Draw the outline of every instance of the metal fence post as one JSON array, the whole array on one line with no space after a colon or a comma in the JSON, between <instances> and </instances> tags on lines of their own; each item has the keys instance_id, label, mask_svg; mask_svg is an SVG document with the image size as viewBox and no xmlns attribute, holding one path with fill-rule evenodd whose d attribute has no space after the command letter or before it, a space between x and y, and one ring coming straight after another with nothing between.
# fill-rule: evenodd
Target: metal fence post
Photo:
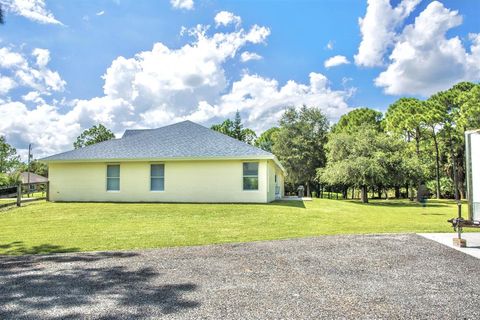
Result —
<instances>
[{"instance_id":1,"label":"metal fence post","mask_svg":"<svg viewBox=\"0 0 480 320\"><path fill-rule=\"evenodd\" d=\"M46 184L46 201L50 201L50 190L49 181L47 181Z\"/></svg>"}]
</instances>

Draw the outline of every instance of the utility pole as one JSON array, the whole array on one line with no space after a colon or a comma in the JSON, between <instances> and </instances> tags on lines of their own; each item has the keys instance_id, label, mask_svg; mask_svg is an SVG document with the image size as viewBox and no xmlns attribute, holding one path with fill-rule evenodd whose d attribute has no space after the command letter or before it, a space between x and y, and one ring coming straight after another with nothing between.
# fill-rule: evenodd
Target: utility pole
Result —
<instances>
[{"instance_id":1,"label":"utility pole","mask_svg":"<svg viewBox=\"0 0 480 320\"><path fill-rule=\"evenodd\" d=\"M27 172L28 170L27 175L27 197L30 197L30 161L32 157L31 150L32 145L30 143L29 145L28 157L27 164L28 167Z\"/></svg>"}]
</instances>

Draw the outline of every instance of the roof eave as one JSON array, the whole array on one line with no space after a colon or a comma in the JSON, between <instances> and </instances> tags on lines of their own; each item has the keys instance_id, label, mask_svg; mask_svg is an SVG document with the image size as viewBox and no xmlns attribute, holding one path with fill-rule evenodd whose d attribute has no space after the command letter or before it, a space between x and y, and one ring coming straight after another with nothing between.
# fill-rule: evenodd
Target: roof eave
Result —
<instances>
[{"instance_id":1,"label":"roof eave","mask_svg":"<svg viewBox=\"0 0 480 320\"><path fill-rule=\"evenodd\" d=\"M87 159L51 159L45 158L37 160L44 163L66 163L89 162L149 162L172 161L189 161L196 160L200 161L217 160L273 160L284 170L283 168L274 155L247 155L243 156L237 156L215 157L171 157L143 158L109 158Z\"/></svg>"}]
</instances>

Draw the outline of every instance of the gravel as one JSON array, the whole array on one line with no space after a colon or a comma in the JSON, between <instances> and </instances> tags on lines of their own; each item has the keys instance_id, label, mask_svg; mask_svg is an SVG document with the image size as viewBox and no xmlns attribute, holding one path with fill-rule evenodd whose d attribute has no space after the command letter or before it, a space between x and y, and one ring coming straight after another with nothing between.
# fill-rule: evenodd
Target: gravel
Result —
<instances>
[{"instance_id":1,"label":"gravel","mask_svg":"<svg viewBox=\"0 0 480 320\"><path fill-rule=\"evenodd\" d=\"M300 239L135 251L56 254L43 256L0 257L0 319L67 319L71 318L114 319L160 318L177 319L289 319L347 318L352 319L404 318L439 319L480 318L480 260L413 234L405 235L363 235L327 236Z\"/></svg>"}]
</instances>

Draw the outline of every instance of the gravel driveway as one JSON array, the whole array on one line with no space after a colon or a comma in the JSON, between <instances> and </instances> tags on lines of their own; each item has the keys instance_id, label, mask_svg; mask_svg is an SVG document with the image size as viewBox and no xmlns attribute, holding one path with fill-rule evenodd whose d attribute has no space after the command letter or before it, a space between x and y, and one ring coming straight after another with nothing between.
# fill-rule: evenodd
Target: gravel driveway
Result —
<instances>
[{"instance_id":1,"label":"gravel driveway","mask_svg":"<svg viewBox=\"0 0 480 320\"><path fill-rule=\"evenodd\" d=\"M303 239L137 251L138 252L81 253L61 254L46 256L0 257L0 319L57 319L80 318L111 319L116 318L157 318L161 317L179 319L271 319L342 318L415 318L430 319L456 318L480 319L480 260L416 235L354 235L348 236L328 236Z\"/></svg>"}]
</instances>

